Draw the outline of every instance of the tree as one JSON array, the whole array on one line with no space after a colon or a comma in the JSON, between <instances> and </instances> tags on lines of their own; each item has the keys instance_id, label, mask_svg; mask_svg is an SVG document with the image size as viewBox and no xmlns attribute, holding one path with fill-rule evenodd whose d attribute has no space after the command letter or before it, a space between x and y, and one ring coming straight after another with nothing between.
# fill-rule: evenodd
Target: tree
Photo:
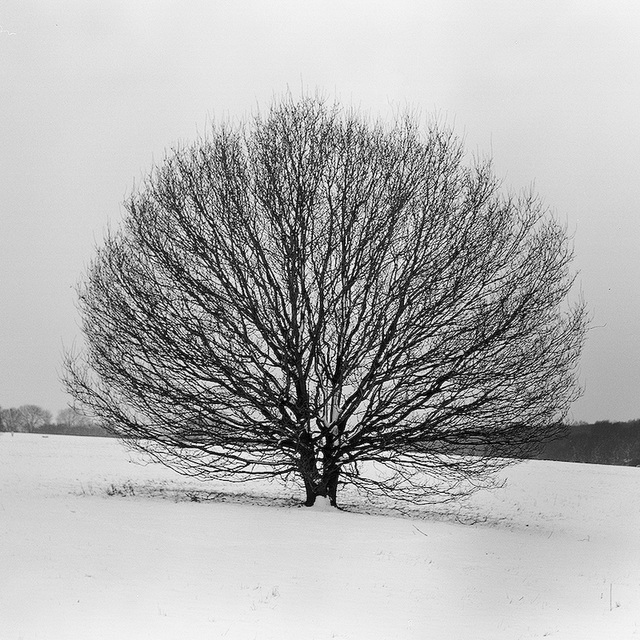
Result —
<instances>
[{"instance_id":1,"label":"tree","mask_svg":"<svg viewBox=\"0 0 640 640\"><path fill-rule=\"evenodd\" d=\"M72 430L78 428L85 428L94 426L91 420L77 411L77 410L71 407L67 407L58 412L57 417L57 424L67 430Z\"/></svg>"},{"instance_id":2,"label":"tree","mask_svg":"<svg viewBox=\"0 0 640 640\"><path fill-rule=\"evenodd\" d=\"M14 408L8 408L1 411L2 425L3 430L9 432L17 432L22 431L23 418L18 409Z\"/></svg>"},{"instance_id":3,"label":"tree","mask_svg":"<svg viewBox=\"0 0 640 640\"><path fill-rule=\"evenodd\" d=\"M50 412L36 405L23 405L18 408L13 408L2 410L1 415L3 430L14 432L33 432L45 424L50 423L52 417Z\"/></svg>"},{"instance_id":4,"label":"tree","mask_svg":"<svg viewBox=\"0 0 640 640\"><path fill-rule=\"evenodd\" d=\"M87 416L80 413L76 407L67 407L59 412L57 416L57 424L48 433L85 436L106 436L110 435L102 429L98 423Z\"/></svg>"},{"instance_id":5,"label":"tree","mask_svg":"<svg viewBox=\"0 0 640 640\"><path fill-rule=\"evenodd\" d=\"M22 405L18 410L22 417L23 430L31 433L46 424L50 424L52 417L51 412L36 405Z\"/></svg>"},{"instance_id":6,"label":"tree","mask_svg":"<svg viewBox=\"0 0 640 640\"><path fill-rule=\"evenodd\" d=\"M435 124L423 131L414 117L404 115L391 125L374 123L320 99L286 97L244 126L214 126L206 139L171 152L128 199L123 227L107 234L78 291L87 353L66 354L66 389L112 432L183 473L242 481L257 476L297 478L305 485L307 506L323 495L334 504L340 483L413 501L426 501L472 488L514 457L531 454L542 440L558 435L570 403L579 395L574 373L588 323L583 302L567 303L573 279L570 269L572 254L566 233L535 195L503 196L488 160L465 163L463 147L453 133Z\"/></svg>"}]
</instances>

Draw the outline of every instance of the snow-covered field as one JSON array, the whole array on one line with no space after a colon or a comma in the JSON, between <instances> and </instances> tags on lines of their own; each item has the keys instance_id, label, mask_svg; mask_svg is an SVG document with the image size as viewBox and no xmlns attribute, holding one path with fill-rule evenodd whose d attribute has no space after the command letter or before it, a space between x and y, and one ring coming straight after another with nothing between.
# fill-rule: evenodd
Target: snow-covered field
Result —
<instances>
[{"instance_id":1,"label":"snow-covered field","mask_svg":"<svg viewBox=\"0 0 640 640\"><path fill-rule=\"evenodd\" d=\"M640 638L640 469L535 461L509 468L505 489L480 493L463 505L415 510L408 516L370 514L384 511L348 495L349 512L292 507L294 491L271 485L207 485L184 479L157 465L140 466L116 440L0 433L0 636L1 640L255 639L505 639L532 638L619 639Z\"/></svg>"}]
</instances>

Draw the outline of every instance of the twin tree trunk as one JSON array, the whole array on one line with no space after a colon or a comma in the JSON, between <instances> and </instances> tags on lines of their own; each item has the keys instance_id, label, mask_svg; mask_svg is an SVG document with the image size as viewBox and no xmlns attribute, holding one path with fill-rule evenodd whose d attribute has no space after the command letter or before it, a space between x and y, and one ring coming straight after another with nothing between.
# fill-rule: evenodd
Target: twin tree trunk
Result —
<instances>
[{"instance_id":1,"label":"twin tree trunk","mask_svg":"<svg viewBox=\"0 0 640 640\"><path fill-rule=\"evenodd\" d=\"M325 443L320 451L322 455L320 460L315 448L312 438L306 430L301 437L299 449L299 470L304 482L306 494L305 506L310 507L314 505L318 497L329 498L331 506L336 507L337 503L336 497L340 472L340 467L335 463L336 450L334 439L330 434L325 437Z\"/></svg>"}]
</instances>

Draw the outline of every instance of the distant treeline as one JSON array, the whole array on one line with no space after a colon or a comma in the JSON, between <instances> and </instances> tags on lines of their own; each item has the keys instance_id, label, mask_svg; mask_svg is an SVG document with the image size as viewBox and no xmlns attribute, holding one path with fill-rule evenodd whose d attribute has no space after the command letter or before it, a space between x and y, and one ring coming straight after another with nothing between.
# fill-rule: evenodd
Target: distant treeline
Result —
<instances>
[{"instance_id":1,"label":"distant treeline","mask_svg":"<svg viewBox=\"0 0 640 640\"><path fill-rule=\"evenodd\" d=\"M97 437L113 437L112 435L97 424L77 425L71 425L55 423L49 423L36 428L33 433L61 435L90 436Z\"/></svg>"},{"instance_id":2,"label":"distant treeline","mask_svg":"<svg viewBox=\"0 0 640 640\"><path fill-rule=\"evenodd\" d=\"M16 408L0 409L0 432L70 435L107 437L111 435L95 421L69 407L59 411L55 422L51 412L37 405L23 405Z\"/></svg>"},{"instance_id":3,"label":"distant treeline","mask_svg":"<svg viewBox=\"0 0 640 640\"><path fill-rule=\"evenodd\" d=\"M640 466L640 419L624 422L599 421L592 424L582 423L567 425L565 436L545 444L540 452L533 457L537 459L615 465ZM23 432L45 434L109 437L114 437L95 421L80 414L71 408L66 408L59 412L54 422L50 412L35 405L24 405L18 408L0 409L0 431ZM476 454L480 453L471 447L459 453ZM504 455L509 456L507 451Z\"/></svg>"},{"instance_id":4,"label":"distant treeline","mask_svg":"<svg viewBox=\"0 0 640 640\"><path fill-rule=\"evenodd\" d=\"M599 421L592 424L583 423L567 425L565 436L545 444L543 448L535 457L536 459L586 463L632 466L640 466L640 419L626 422ZM83 423L85 424L53 423L45 424L35 429L34 433L90 436L114 437L95 423Z\"/></svg>"},{"instance_id":5,"label":"distant treeline","mask_svg":"<svg viewBox=\"0 0 640 640\"><path fill-rule=\"evenodd\" d=\"M640 466L640 419L626 422L599 421L592 424L583 423L568 425L566 435L559 439L547 443L539 454L534 457L538 459L587 463L634 466Z\"/></svg>"}]
</instances>

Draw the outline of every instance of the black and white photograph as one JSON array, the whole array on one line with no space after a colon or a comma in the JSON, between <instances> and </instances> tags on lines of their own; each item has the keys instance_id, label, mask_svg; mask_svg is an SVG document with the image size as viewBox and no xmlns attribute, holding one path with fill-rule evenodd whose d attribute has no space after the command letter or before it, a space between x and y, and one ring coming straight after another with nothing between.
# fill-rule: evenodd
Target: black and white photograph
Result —
<instances>
[{"instance_id":1,"label":"black and white photograph","mask_svg":"<svg viewBox=\"0 0 640 640\"><path fill-rule=\"evenodd\" d=\"M10 0L0 3L0 640L631 640L640 637L640 7L630 0L394 0L128 0Z\"/></svg>"}]
</instances>

